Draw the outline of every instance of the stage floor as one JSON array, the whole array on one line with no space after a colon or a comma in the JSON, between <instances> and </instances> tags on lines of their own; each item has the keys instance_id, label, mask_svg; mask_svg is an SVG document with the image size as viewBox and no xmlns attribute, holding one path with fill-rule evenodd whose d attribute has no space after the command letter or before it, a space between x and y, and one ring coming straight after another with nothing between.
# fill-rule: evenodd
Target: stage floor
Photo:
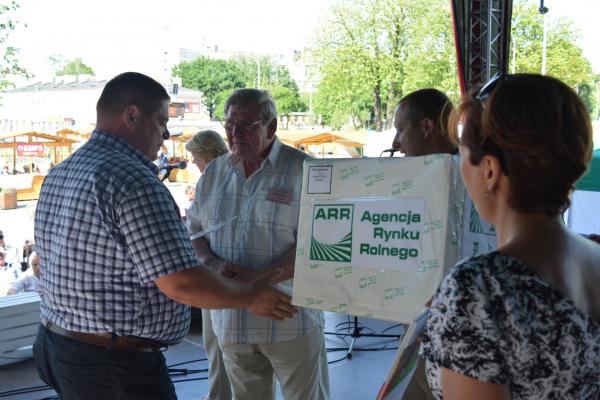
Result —
<instances>
[{"instance_id":1,"label":"stage floor","mask_svg":"<svg viewBox=\"0 0 600 400\"><path fill-rule=\"evenodd\" d=\"M361 337L356 340L355 349L351 359L345 359L346 351L328 351L331 396L331 400L353 400L374 399L382 383L393 360L398 341L394 339L387 339L368 337ZM6 369L0 370L0 399L22 400L59 399L52 389L42 389L45 385L38 377L32 359L22 364ZM191 363L175 367L199 370L208 368L205 356L201 338L201 327L194 323L190 332L180 344L168 349L165 353L168 365L190 362ZM207 393L206 372L193 374L172 376L179 400L197 400ZM402 334L403 327L390 322L359 317L359 323L363 328L362 333ZM340 314L326 313L326 332L347 333L352 317ZM326 334L326 348L331 349L347 348L351 339L330 334ZM277 399L283 399L278 389ZM43 390L34 391L28 390L36 388Z\"/></svg>"}]
</instances>

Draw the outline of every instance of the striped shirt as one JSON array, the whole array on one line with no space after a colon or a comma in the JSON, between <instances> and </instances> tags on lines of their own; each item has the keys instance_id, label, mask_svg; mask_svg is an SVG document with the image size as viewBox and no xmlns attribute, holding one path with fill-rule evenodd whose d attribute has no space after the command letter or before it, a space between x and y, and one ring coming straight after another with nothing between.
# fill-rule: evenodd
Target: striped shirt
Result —
<instances>
[{"instance_id":1,"label":"striped shirt","mask_svg":"<svg viewBox=\"0 0 600 400\"><path fill-rule=\"evenodd\" d=\"M219 258L249 268L259 270L279 260L296 245L303 169L303 162L307 155L275 139L271 151L258 170L246 179L242 163L231 163L231 154L227 154L211 162L207 167L198 184L194 203L188 215L188 230L192 233L213 228L220 224L227 223L207 235L211 250ZM214 330L221 344L271 343L289 340L304 334L309 330L323 326L323 314L319 311L301 308L293 318L282 321L273 321L250 313L242 309L211 310L211 316ZM290 294L292 290L291 279L277 285L278 289Z\"/></svg>"},{"instance_id":2,"label":"striped shirt","mask_svg":"<svg viewBox=\"0 0 600 400\"><path fill-rule=\"evenodd\" d=\"M174 344L181 340L189 328L189 308L168 298L159 291L153 281L158 278L199 265L179 216L177 205L166 187L157 178L157 167L142 153L120 138L107 132L96 130L89 141L70 157L51 170L43 183L35 219L35 234L36 248L41 258L41 317L66 329L81 332L113 332L119 335L131 335Z\"/></svg>"}]
</instances>

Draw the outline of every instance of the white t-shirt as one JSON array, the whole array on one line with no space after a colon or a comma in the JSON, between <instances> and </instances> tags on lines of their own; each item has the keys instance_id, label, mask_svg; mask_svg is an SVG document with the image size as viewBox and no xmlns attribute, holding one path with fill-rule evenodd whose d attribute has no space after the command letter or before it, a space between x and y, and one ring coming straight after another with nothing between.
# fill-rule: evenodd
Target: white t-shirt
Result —
<instances>
[{"instance_id":1,"label":"white t-shirt","mask_svg":"<svg viewBox=\"0 0 600 400\"><path fill-rule=\"evenodd\" d=\"M5 266L0 267L0 296L5 295L7 291L16 280L18 278L20 271L20 264L11 263L7 262Z\"/></svg>"},{"instance_id":2,"label":"white t-shirt","mask_svg":"<svg viewBox=\"0 0 600 400\"><path fill-rule=\"evenodd\" d=\"M17 293L22 292L28 292L37 291L40 283L39 279L34 275L33 271L30 267L29 269L20 275L17 280L12 283L11 288L16 289Z\"/></svg>"}]
</instances>

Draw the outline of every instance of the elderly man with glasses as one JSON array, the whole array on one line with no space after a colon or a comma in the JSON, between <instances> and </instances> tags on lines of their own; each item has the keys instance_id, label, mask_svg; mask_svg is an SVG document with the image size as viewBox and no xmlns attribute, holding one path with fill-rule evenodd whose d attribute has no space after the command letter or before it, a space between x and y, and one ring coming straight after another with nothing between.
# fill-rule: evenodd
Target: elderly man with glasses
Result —
<instances>
[{"instance_id":1,"label":"elderly man with glasses","mask_svg":"<svg viewBox=\"0 0 600 400\"><path fill-rule=\"evenodd\" d=\"M306 154L280 142L276 136L277 116L274 101L268 92L255 89L242 89L234 92L225 103L225 129L231 152L210 162L199 182L188 225L193 237L204 234L191 242L202 262L230 278L248 282L271 282L284 292L291 293L302 181L302 170ZM274 375L279 380L284 399L329 399L329 382L323 332L323 314L317 310L301 309L293 318L277 322L254 316L240 309L211 310L213 327L218 339L234 398L245 399L274 399Z\"/></svg>"}]
</instances>

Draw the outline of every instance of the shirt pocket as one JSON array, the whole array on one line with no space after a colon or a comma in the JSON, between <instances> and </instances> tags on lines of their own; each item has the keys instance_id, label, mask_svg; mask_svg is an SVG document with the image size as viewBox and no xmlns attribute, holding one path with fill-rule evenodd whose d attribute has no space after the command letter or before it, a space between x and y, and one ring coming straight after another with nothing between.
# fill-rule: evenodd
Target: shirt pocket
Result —
<instances>
[{"instance_id":1,"label":"shirt pocket","mask_svg":"<svg viewBox=\"0 0 600 400\"><path fill-rule=\"evenodd\" d=\"M299 212L299 201L293 197L289 204L273 201L268 199L269 190L261 190L256 196L252 206L251 221L262 234L257 236L267 237L271 237L274 242L280 242L288 245L295 242L296 238ZM261 237L257 237L257 240L261 240Z\"/></svg>"}]
</instances>

